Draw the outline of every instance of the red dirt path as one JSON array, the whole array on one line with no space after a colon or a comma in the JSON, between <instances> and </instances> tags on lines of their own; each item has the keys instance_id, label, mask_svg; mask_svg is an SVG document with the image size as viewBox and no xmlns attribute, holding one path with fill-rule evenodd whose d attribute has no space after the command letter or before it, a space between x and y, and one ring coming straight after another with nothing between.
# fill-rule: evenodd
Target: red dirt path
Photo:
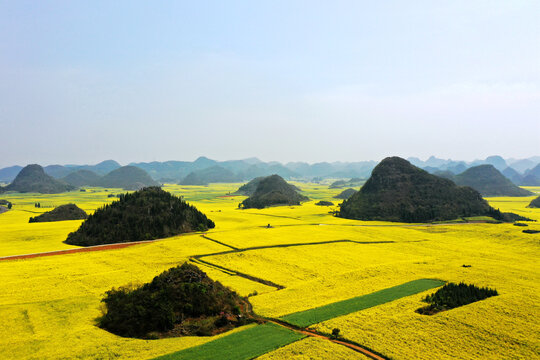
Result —
<instances>
[{"instance_id":1,"label":"red dirt path","mask_svg":"<svg viewBox=\"0 0 540 360\"><path fill-rule=\"evenodd\" d=\"M290 330L301 333L308 336L324 339L347 347L355 351L363 354L372 359L377 360L386 360L386 359L360 346L347 342L331 338L327 336L320 334L316 332L305 329L299 329L284 322L280 321L276 321L276 319L267 319L276 324L289 329Z\"/></svg>"},{"instance_id":2,"label":"red dirt path","mask_svg":"<svg viewBox=\"0 0 540 360\"><path fill-rule=\"evenodd\" d=\"M0 261L19 260L39 257L59 255L69 254L83 252L87 252L108 250L125 248L131 246L146 243L152 242L155 240L150 240L148 241L144 241L124 243L120 243L101 245L80 248L60 250L47 252L28 254L8 256L4 257L0 257Z\"/></svg>"}]
</instances>

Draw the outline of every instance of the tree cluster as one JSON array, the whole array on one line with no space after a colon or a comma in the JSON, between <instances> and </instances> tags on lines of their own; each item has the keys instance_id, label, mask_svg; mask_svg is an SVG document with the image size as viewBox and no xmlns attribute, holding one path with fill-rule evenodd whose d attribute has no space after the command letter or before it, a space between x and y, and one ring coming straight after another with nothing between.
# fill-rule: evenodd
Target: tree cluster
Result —
<instances>
[{"instance_id":1,"label":"tree cluster","mask_svg":"<svg viewBox=\"0 0 540 360\"><path fill-rule=\"evenodd\" d=\"M429 303L429 305L417 310L418 313L430 315L438 312L455 308L498 295L497 290L484 287L481 288L474 285L462 283L457 284L453 283L448 283L434 293L426 296L422 301Z\"/></svg>"},{"instance_id":2,"label":"tree cluster","mask_svg":"<svg viewBox=\"0 0 540 360\"><path fill-rule=\"evenodd\" d=\"M331 206L335 205L333 203L329 201L322 200L316 203L315 204L315 205L322 206Z\"/></svg>"}]
</instances>

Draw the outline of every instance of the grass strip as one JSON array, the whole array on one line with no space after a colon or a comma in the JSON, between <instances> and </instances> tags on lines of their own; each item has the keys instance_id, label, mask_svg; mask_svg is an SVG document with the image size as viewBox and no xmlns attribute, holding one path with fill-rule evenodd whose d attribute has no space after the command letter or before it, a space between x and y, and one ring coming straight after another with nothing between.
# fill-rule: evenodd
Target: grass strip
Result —
<instances>
[{"instance_id":1,"label":"grass strip","mask_svg":"<svg viewBox=\"0 0 540 360\"><path fill-rule=\"evenodd\" d=\"M444 281L433 279L418 279L400 285L385 289L369 294L333 303L320 307L287 315L280 318L283 321L299 327L305 327L334 318L379 305L407 296L413 295L430 289L444 285Z\"/></svg>"},{"instance_id":2,"label":"grass strip","mask_svg":"<svg viewBox=\"0 0 540 360\"><path fill-rule=\"evenodd\" d=\"M210 342L197 346L159 357L153 360L209 360L213 359L230 360L246 360L254 358L301 339L306 336L278 325L270 323L265 324L256 326L243 331L237 332Z\"/></svg>"}]
</instances>

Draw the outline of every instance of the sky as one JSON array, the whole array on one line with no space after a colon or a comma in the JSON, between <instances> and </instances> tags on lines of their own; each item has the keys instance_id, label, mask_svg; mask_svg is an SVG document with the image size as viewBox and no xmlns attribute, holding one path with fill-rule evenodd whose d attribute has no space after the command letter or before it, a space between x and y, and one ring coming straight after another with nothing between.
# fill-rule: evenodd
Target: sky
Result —
<instances>
[{"instance_id":1,"label":"sky","mask_svg":"<svg viewBox=\"0 0 540 360\"><path fill-rule=\"evenodd\" d=\"M457 0L447 1L50 1L0 0L0 167L29 164L93 164L109 158L124 163L144 161L193 160L200 156L223 160L257 157L265 161L303 161L310 162L379 160L387 156L436 157L469 160L495 155L520 159L540 154L540 1Z\"/></svg>"}]
</instances>

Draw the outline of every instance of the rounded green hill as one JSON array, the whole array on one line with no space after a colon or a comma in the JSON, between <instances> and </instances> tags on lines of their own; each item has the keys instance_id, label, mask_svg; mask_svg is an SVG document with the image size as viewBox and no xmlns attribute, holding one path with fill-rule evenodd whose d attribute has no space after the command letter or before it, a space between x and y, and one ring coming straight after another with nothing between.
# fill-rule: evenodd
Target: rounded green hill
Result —
<instances>
[{"instance_id":1,"label":"rounded green hill","mask_svg":"<svg viewBox=\"0 0 540 360\"><path fill-rule=\"evenodd\" d=\"M215 226L213 222L194 207L175 196L157 187L148 187L132 193L120 195L119 200L105 206L97 210L82 223L78 230L69 234L65 243L73 245L87 246L116 243L140 241L168 237L192 231L204 231Z\"/></svg>"},{"instance_id":2,"label":"rounded green hill","mask_svg":"<svg viewBox=\"0 0 540 360\"><path fill-rule=\"evenodd\" d=\"M175 336L210 336L246 324L250 318L250 306L247 300L240 297L233 291L218 282L211 279L202 271L192 264L184 263L183 265L172 268L155 277L151 282L135 289L123 288L109 290L102 301L105 305L107 311L99 320L99 326L115 334L127 337L149 338Z\"/></svg>"},{"instance_id":3,"label":"rounded green hill","mask_svg":"<svg viewBox=\"0 0 540 360\"><path fill-rule=\"evenodd\" d=\"M110 188L122 188L126 190L136 190L150 186L157 186L160 184L151 178L149 174L144 170L134 166L124 166L110 172L96 181L94 185Z\"/></svg>"},{"instance_id":4,"label":"rounded green hill","mask_svg":"<svg viewBox=\"0 0 540 360\"><path fill-rule=\"evenodd\" d=\"M342 204L338 216L351 219L408 222L424 222L450 220L462 217L481 216L501 216L499 212L491 208L476 190L469 187L459 187L450 180L438 177L414 166L404 159L397 157L389 157L380 162L373 171L371 176L361 189Z\"/></svg>"},{"instance_id":5,"label":"rounded green hill","mask_svg":"<svg viewBox=\"0 0 540 360\"><path fill-rule=\"evenodd\" d=\"M486 164L469 168L462 173L453 177L452 179L457 185L464 186L469 186L481 193L482 195L487 197L498 196L531 196L533 193L525 189L520 188L514 184L497 170L493 165Z\"/></svg>"},{"instance_id":6,"label":"rounded green hill","mask_svg":"<svg viewBox=\"0 0 540 360\"><path fill-rule=\"evenodd\" d=\"M32 192L48 194L53 194L65 192L75 189L75 187L73 186L57 180L46 174L43 168L39 165L35 164L31 164L23 168L18 174L11 184L1 189L0 192L5 191L12 191L24 193Z\"/></svg>"},{"instance_id":7,"label":"rounded green hill","mask_svg":"<svg viewBox=\"0 0 540 360\"><path fill-rule=\"evenodd\" d=\"M540 208L540 196L532 200L528 206L530 208Z\"/></svg>"},{"instance_id":8,"label":"rounded green hill","mask_svg":"<svg viewBox=\"0 0 540 360\"><path fill-rule=\"evenodd\" d=\"M39 222L49 222L69 220L85 220L88 216L85 211L81 209L74 204L66 204L57 207L52 210L35 217L31 217L29 220L30 223Z\"/></svg>"},{"instance_id":9,"label":"rounded green hill","mask_svg":"<svg viewBox=\"0 0 540 360\"><path fill-rule=\"evenodd\" d=\"M344 200L349 198L357 192L358 191L352 188L347 188L349 189L344 190L339 194L335 196L334 197L334 198L339 199L344 199Z\"/></svg>"},{"instance_id":10,"label":"rounded green hill","mask_svg":"<svg viewBox=\"0 0 540 360\"><path fill-rule=\"evenodd\" d=\"M64 177L62 181L76 187L87 186L91 186L95 184L101 177L94 172L89 170L82 169L71 173Z\"/></svg>"},{"instance_id":11,"label":"rounded green hill","mask_svg":"<svg viewBox=\"0 0 540 360\"><path fill-rule=\"evenodd\" d=\"M301 202L308 200L308 198L298 193L293 186L287 183L283 178L278 175L272 175L259 180L255 192L248 198L243 201L240 205L241 208L262 208L270 206L283 205L300 205Z\"/></svg>"}]
</instances>

